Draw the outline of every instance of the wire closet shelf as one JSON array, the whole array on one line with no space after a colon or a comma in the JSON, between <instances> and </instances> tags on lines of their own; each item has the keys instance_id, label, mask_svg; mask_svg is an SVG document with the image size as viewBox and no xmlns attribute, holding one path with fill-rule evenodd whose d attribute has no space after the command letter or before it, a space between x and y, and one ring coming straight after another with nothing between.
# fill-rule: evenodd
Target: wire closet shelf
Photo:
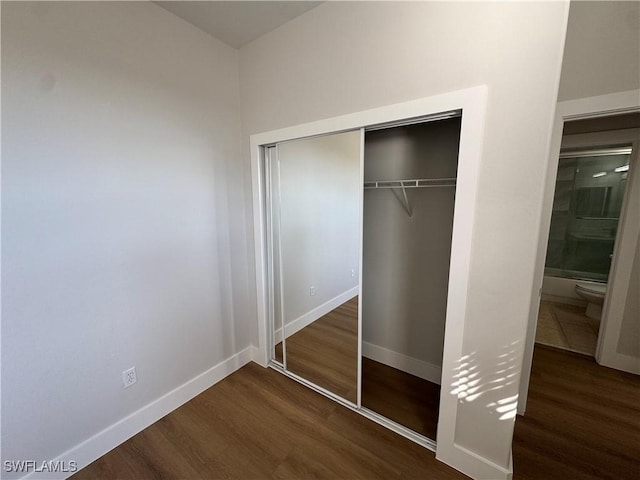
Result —
<instances>
[{"instance_id":1,"label":"wire closet shelf","mask_svg":"<svg viewBox=\"0 0 640 480\"><path fill-rule=\"evenodd\" d=\"M424 188L447 187L456 187L456 178L438 178L436 179L419 179L397 180L385 180L364 182L364 189L370 190L373 189L393 189L396 196L403 206L409 217L413 216L413 210L408 198L406 191L407 188ZM402 194L399 197L395 192L396 189L401 189Z\"/></svg>"}]
</instances>

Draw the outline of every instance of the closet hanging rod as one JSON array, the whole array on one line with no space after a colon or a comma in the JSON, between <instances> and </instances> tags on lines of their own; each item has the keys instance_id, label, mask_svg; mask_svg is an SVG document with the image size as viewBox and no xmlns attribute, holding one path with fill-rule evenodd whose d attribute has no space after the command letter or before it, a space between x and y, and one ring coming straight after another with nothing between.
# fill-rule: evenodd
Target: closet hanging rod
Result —
<instances>
[{"instance_id":1,"label":"closet hanging rod","mask_svg":"<svg viewBox=\"0 0 640 480\"><path fill-rule=\"evenodd\" d=\"M364 189L370 189L397 188L417 188L440 187L456 187L456 178L439 178L437 179L419 179L374 181L364 182Z\"/></svg>"}]
</instances>

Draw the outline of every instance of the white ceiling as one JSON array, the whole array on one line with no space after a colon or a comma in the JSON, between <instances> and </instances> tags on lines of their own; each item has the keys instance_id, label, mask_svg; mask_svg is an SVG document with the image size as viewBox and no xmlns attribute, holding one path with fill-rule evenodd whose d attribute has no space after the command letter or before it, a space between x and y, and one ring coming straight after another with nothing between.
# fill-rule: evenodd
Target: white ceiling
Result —
<instances>
[{"instance_id":1,"label":"white ceiling","mask_svg":"<svg viewBox=\"0 0 640 480\"><path fill-rule=\"evenodd\" d=\"M155 3L234 48L239 48L324 2L316 1L155 1Z\"/></svg>"}]
</instances>

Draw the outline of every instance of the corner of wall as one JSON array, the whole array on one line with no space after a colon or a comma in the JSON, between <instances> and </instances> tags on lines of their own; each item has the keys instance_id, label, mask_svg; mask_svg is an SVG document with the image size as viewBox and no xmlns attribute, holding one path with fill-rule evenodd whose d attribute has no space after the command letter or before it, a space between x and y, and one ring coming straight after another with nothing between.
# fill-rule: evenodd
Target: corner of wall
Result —
<instances>
[{"instance_id":1,"label":"corner of wall","mask_svg":"<svg viewBox=\"0 0 640 480\"><path fill-rule=\"evenodd\" d=\"M62 465L72 465L74 461L79 470L85 467L165 416L247 364L254 358L254 347L250 346L225 360L150 403L128 416L113 424L55 458L51 463ZM57 471L59 472L32 472L22 478L32 480L40 479L55 480L67 478L76 472Z\"/></svg>"}]
</instances>

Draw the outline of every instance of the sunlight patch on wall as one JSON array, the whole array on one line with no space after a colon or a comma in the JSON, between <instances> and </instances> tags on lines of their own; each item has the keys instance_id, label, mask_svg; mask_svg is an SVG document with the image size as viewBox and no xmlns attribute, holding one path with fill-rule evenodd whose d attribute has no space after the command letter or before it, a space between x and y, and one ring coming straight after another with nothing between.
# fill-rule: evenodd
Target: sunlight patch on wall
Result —
<instances>
[{"instance_id":1,"label":"sunlight patch on wall","mask_svg":"<svg viewBox=\"0 0 640 480\"><path fill-rule=\"evenodd\" d=\"M476 401L489 392L500 390L517 382L520 363L516 347L520 341L515 341L503 348L501 353L496 356L492 369L489 365L483 370L488 373L482 374L479 366L477 350L461 357L455 372L452 387L451 394L457 396L459 401L470 402ZM518 394L491 401L485 406L497 414L500 420L513 419L516 415L518 399Z\"/></svg>"}]
</instances>

